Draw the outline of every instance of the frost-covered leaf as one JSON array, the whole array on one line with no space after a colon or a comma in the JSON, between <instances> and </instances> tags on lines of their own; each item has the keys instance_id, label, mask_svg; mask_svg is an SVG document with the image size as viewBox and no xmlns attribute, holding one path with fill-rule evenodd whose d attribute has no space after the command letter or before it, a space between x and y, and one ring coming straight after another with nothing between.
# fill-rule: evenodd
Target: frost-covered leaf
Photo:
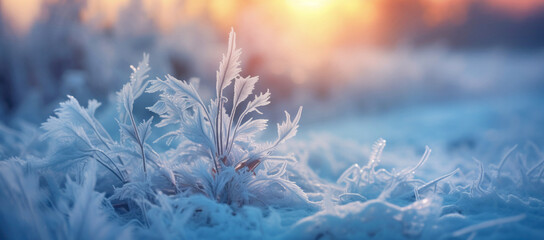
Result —
<instances>
[{"instance_id":1,"label":"frost-covered leaf","mask_svg":"<svg viewBox=\"0 0 544 240\"><path fill-rule=\"evenodd\" d=\"M249 141L253 139L257 133L264 131L267 127L267 124L268 120L266 119L258 119L252 120L254 119L250 118L237 129L235 137L235 141Z\"/></svg>"},{"instance_id":2,"label":"frost-covered leaf","mask_svg":"<svg viewBox=\"0 0 544 240\"><path fill-rule=\"evenodd\" d=\"M291 138L296 135L298 127L298 123L301 117L302 109L302 107L300 107L295 117L291 122L290 116L288 112L285 112L286 116L286 120L280 124L278 124L278 137L276 141L276 145L277 144L281 143Z\"/></svg>"},{"instance_id":3,"label":"frost-covered leaf","mask_svg":"<svg viewBox=\"0 0 544 240\"><path fill-rule=\"evenodd\" d=\"M186 138L190 140L195 143L200 144L210 149L214 149L215 147L214 143L212 142L213 136L208 124L206 124L204 118L201 114L200 110L196 110L194 116L188 117L184 119L184 125L181 131L182 135Z\"/></svg>"},{"instance_id":4,"label":"frost-covered leaf","mask_svg":"<svg viewBox=\"0 0 544 240\"><path fill-rule=\"evenodd\" d=\"M219 69L216 74L216 92L217 96L222 96L221 92L222 92L224 88L231 84L232 80L241 72L240 63L239 59L241 54L241 49L236 49L236 34L232 29L229 35L229 39L227 53L223 55L222 60L219 65Z\"/></svg>"},{"instance_id":5,"label":"frost-covered leaf","mask_svg":"<svg viewBox=\"0 0 544 240\"><path fill-rule=\"evenodd\" d=\"M250 101L247 105L245 111L244 109L244 114L242 114L242 116L245 116L245 114L248 114L255 111L256 112L260 114L262 114L262 112L260 112L258 108L264 106L268 105L270 103L269 98L270 100L270 92L267 90L268 91L263 94L263 93L258 94L260 95L255 95L255 96L254 100Z\"/></svg>"},{"instance_id":6,"label":"frost-covered leaf","mask_svg":"<svg viewBox=\"0 0 544 240\"><path fill-rule=\"evenodd\" d=\"M258 77L247 77L245 78L241 77L236 79L234 89L234 95L233 99L234 107L232 108L235 108L241 103L246 100L249 95L253 92L255 84L258 80Z\"/></svg>"},{"instance_id":7,"label":"frost-covered leaf","mask_svg":"<svg viewBox=\"0 0 544 240\"><path fill-rule=\"evenodd\" d=\"M129 139L133 141L135 144L144 143L148 140L147 139L151 133L151 125L153 118L152 116L151 118L147 120L143 120L137 127L137 133L133 125L125 124L119 122L120 129L121 133L121 137L125 139Z\"/></svg>"},{"instance_id":8,"label":"frost-covered leaf","mask_svg":"<svg viewBox=\"0 0 544 240\"><path fill-rule=\"evenodd\" d=\"M69 100L61 103L59 108L55 110L56 117L50 116L46 122L42 124L42 128L46 131L42 138L68 137L75 135L72 126L77 126L82 128L93 144L106 146L111 144L111 138L94 116L96 110L100 104L94 100L90 100L87 108L82 107L74 97L68 95Z\"/></svg>"},{"instance_id":9,"label":"frost-covered leaf","mask_svg":"<svg viewBox=\"0 0 544 240\"><path fill-rule=\"evenodd\" d=\"M62 169L70 167L74 164L90 158L94 158L108 168L112 169L114 167L103 158L108 158L103 153L111 148L114 143L111 138L94 116L94 112L99 105L99 103L93 100L89 101L89 108L83 108L74 97L68 96L69 100L60 104L59 108L55 110L57 117L51 116L46 122L42 124L42 128L46 131L41 138L46 139L55 139L49 154L42 160L36 162L36 166L41 167L53 167L58 169Z\"/></svg>"},{"instance_id":10,"label":"frost-covered leaf","mask_svg":"<svg viewBox=\"0 0 544 240\"><path fill-rule=\"evenodd\" d=\"M130 66L133 71L133 72L130 77L130 83L132 87L132 91L134 92L134 98L137 98L141 96L145 90L147 85L147 80L149 76L146 74L148 73L150 69L149 64L149 54L144 53L142 61L140 61L137 67L131 66Z\"/></svg>"},{"instance_id":11,"label":"frost-covered leaf","mask_svg":"<svg viewBox=\"0 0 544 240\"><path fill-rule=\"evenodd\" d=\"M174 77L170 75L167 75L165 80L158 79L150 81L150 85L146 91L150 93L161 91L168 96L175 96L182 99L180 100L188 101L193 104L201 104L203 103L193 83L179 80Z\"/></svg>"},{"instance_id":12,"label":"frost-covered leaf","mask_svg":"<svg viewBox=\"0 0 544 240\"><path fill-rule=\"evenodd\" d=\"M150 71L149 62L149 54L144 54L142 60L137 67L131 66L133 72L130 77L130 81L123 86L121 90L117 93L118 111L120 121L123 123L127 122L128 114L132 112L135 99L139 98L143 93L147 87L149 83L147 80L149 76L146 74Z\"/></svg>"}]
</instances>

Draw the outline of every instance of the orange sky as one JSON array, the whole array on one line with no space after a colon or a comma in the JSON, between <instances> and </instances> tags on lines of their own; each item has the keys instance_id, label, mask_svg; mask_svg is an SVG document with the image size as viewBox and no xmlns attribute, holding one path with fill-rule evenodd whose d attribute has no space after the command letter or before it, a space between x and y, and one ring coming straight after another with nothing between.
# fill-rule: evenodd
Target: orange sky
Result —
<instances>
[{"instance_id":1,"label":"orange sky","mask_svg":"<svg viewBox=\"0 0 544 240\"><path fill-rule=\"evenodd\" d=\"M507 17L520 18L529 16L544 6L544 0L358 0L288 0L266 1L234 0L137 0L142 2L144 12L155 22L162 32L168 33L177 26L195 21L206 21L215 26L218 30L226 33L233 25L240 34L240 39L245 46L257 55L268 57L267 68L280 73L291 74L296 81L303 82L305 77L301 74L328 66L327 60L336 47L349 43L361 44L370 43L381 43L397 38L398 31L405 31L403 23L419 19L427 28L435 28L445 24L462 24L465 20L471 4L482 4L492 10ZM8 18L17 32L23 35L38 19L42 10L40 6L44 2L53 2L61 0L0 0L3 15ZM112 25L116 22L120 12L130 5L131 0L89 0L81 13L82 21L92 21L96 26L103 27Z\"/></svg>"},{"instance_id":2,"label":"orange sky","mask_svg":"<svg viewBox=\"0 0 544 240\"><path fill-rule=\"evenodd\" d=\"M364 1L354 0L287 0L279 1L213 0L209 1L191 0L182 1L174 0L142 0L145 10L158 21L162 27L169 28L177 22L196 17L207 16L219 25L227 25L231 26L239 12L244 10L247 5L268 5L269 9L283 8L280 12L288 11L289 21L300 21L305 18L309 20L323 18L336 18L332 14L353 21L358 21L361 25L372 23L392 7L410 2L421 5L424 10L424 19L431 27L445 22L454 23L463 22L469 4L480 2L495 10L511 16L520 18L531 14L540 7L544 7L544 0L411 0L368 0ZM45 2L54 0L2 0L1 4L2 10L19 32L27 31L40 14L40 5ZM127 6L130 0L89 0L83 14L84 18L89 19L99 17L106 25L114 22L120 10ZM336 27L334 22L326 27Z\"/></svg>"}]
</instances>

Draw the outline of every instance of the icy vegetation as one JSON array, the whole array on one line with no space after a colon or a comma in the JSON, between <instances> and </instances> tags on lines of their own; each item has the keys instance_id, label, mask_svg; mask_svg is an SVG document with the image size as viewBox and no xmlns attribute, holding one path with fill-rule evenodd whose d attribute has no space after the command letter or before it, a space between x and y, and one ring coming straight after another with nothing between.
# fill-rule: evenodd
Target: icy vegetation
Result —
<instances>
[{"instance_id":1,"label":"icy vegetation","mask_svg":"<svg viewBox=\"0 0 544 240\"><path fill-rule=\"evenodd\" d=\"M302 106L293 118L287 111L284 121L277 125L277 136L270 141L261 142L259 137L267 128L268 120L257 118L266 105L270 104L270 91L253 95L259 77L241 75L240 60L241 50L236 48L236 35L231 31L227 49L216 73L215 95L210 100L199 93L199 80L195 78L183 82L170 75L150 80L148 54L133 70L129 80L116 95L116 113L110 117L117 122L112 127L99 120L97 112L101 104L92 99L83 107L75 97L68 96L40 128L26 124L16 130L0 125L0 239L331 239L492 239L513 238L536 239L544 235L544 154L535 143L511 146L498 161L469 159L457 164L442 156L432 164L432 174L422 168L434 161L430 147L425 147L418 162L411 153L390 155L399 166L383 161L386 151L386 140L378 139L368 151L358 144L320 134L301 140L291 139L296 135L302 115ZM137 100L145 95L156 98L156 103L145 107ZM144 120L135 112L148 109L154 116Z\"/></svg>"}]
</instances>

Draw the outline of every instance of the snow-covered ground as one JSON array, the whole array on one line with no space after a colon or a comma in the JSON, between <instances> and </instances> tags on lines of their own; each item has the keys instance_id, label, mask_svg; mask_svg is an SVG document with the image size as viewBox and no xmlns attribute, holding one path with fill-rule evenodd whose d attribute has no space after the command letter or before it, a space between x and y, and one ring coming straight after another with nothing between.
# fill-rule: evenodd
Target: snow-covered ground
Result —
<instances>
[{"instance_id":1,"label":"snow-covered ground","mask_svg":"<svg viewBox=\"0 0 544 240\"><path fill-rule=\"evenodd\" d=\"M426 239L449 238L487 238L494 239L537 238L543 234L539 226L543 223L542 158L544 112L541 108L544 98L537 94L495 97L403 107L381 113L362 114L303 125L300 131L299 143L290 148L299 151L303 163L308 165L316 175L315 182L325 182L318 191L308 185L308 191L334 192L334 181L352 164L367 165L372 152L371 143L380 137L388 140L378 167L394 172L415 166L427 145L433 150L424 165L414 171L415 178L428 182L446 175L428 196L419 201L414 200L414 189L397 187L398 195L379 200L383 190L372 185L387 186L391 183L372 182L344 192L355 192L361 195L351 196L358 200L345 205L341 204L341 197L327 207L325 202L322 211L297 222L293 235L308 237L311 232L313 237L348 238L363 238L375 236L379 238L409 238L413 237ZM306 186L308 180L301 177L299 185ZM294 165L292 171L297 172L300 165ZM332 194L332 199L341 195Z\"/></svg>"},{"instance_id":2,"label":"snow-covered ground","mask_svg":"<svg viewBox=\"0 0 544 240\"><path fill-rule=\"evenodd\" d=\"M291 155L298 161L284 165L266 164L251 175L235 174L229 182L241 181L216 197L214 187L209 192L200 186L207 175L213 187L224 176L209 172L209 165L199 165L194 145L182 145L169 153L164 145L152 144L163 158L147 160L157 162L149 182L138 182L142 169L138 167L127 172L133 179L121 186L105 169L93 160L61 171L46 161L63 161L73 162L93 155L78 155L83 145L62 145L67 133L53 133L62 127L63 111L83 111L69 109L75 102L66 102L63 110L58 110L59 122L52 121L45 128L50 134L61 135L55 140L37 137L43 133L30 123L17 130L2 127L2 152L4 159L1 164L0 233L3 239L65 238L70 239L102 238L213 239L249 238L256 239L359 239L364 238L405 239L539 239L544 233L544 175L543 133L544 113L541 109L544 99L541 94L526 93L401 106L382 111L360 111L301 123L296 137L272 153ZM86 136L94 131L115 131L115 124L105 124L105 130L77 130L86 124L70 115L65 115L76 121L75 133ZM97 119L111 119L117 109L112 104L98 113ZM104 150L104 156L138 156L138 151L125 149L133 155L124 155ZM127 124L121 135L125 142L130 128ZM249 200L239 202L237 194L247 194ZM162 176L166 176L177 188L172 189ZM100 144L90 134L90 144ZM84 110L92 119L95 110ZM57 146L55 151L46 151L47 146ZM130 165L140 166L141 159ZM145 130L145 122L139 128Z\"/></svg>"}]
</instances>

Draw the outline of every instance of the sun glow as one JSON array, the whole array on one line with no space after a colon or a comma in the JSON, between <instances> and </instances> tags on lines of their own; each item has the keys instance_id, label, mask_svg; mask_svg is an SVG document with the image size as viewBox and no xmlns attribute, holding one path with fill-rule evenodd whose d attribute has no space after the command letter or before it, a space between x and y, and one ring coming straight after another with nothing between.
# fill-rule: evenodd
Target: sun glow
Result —
<instances>
[{"instance_id":1,"label":"sun glow","mask_svg":"<svg viewBox=\"0 0 544 240\"><path fill-rule=\"evenodd\" d=\"M301 83L307 81L308 77L304 73L313 72L317 69L326 68L329 63L331 53L343 42L349 41L354 31L372 31L376 29L377 11L375 1L343 0L286 0L282 1L272 1L261 4L259 11L265 13L252 20L263 26L270 26L271 36L279 36L280 41L275 42L279 47L272 49L270 45L265 45L261 51L272 60L281 59L278 65L283 65L285 69L277 72L285 72L294 82Z\"/></svg>"},{"instance_id":2,"label":"sun glow","mask_svg":"<svg viewBox=\"0 0 544 240\"><path fill-rule=\"evenodd\" d=\"M10 21L16 32L23 33L27 31L37 19L40 11L42 0L14 0L10 1L0 1L0 10L3 12L0 14L5 14L7 19ZM23 12L25 14L16 14Z\"/></svg>"},{"instance_id":3,"label":"sun glow","mask_svg":"<svg viewBox=\"0 0 544 240\"><path fill-rule=\"evenodd\" d=\"M345 21L337 19L346 19L364 27L375 25L387 18L395 16L386 14L396 8L406 5L403 0L283 0L273 1L215 0L206 1L196 0L143 0L134 2L143 2L144 9L160 26L162 30L167 30L176 24L204 17L210 19L214 24L227 28L237 24L236 18L245 10L259 8L262 12L267 10L257 6L265 6L269 9L275 11L274 15L284 15L286 21L290 20L311 22L311 27L320 28L323 24L335 26L340 22L345 25ZM515 17L524 17L544 7L544 1L540 0L435 0L414 0L410 5L421 7L425 22L432 26L447 22L462 23L470 5L478 2L493 9ZM43 11L46 4L53 3L59 0L1 0L0 9L18 32L25 33L38 18ZM119 15L133 0L90 0L84 1L83 10L81 15L84 21L98 21L100 25L107 26L116 22Z\"/></svg>"},{"instance_id":4,"label":"sun glow","mask_svg":"<svg viewBox=\"0 0 544 240\"><path fill-rule=\"evenodd\" d=\"M194 27L206 26L217 33L226 32L233 26L239 32L240 41L252 55L256 67L260 72L269 71L279 79L288 78L300 83L312 78L306 73L317 72L325 72L329 68L334 54L356 46L388 46L395 41L406 25L424 24L426 28L439 28L447 24L462 24L466 21L471 5L478 3L502 14L506 14L521 18L526 17L544 7L544 0L345 0L287 0L265 1L229 0L88 0L76 5L82 25L95 27L98 31L123 28L141 17L152 24L134 26L143 32L152 31L166 39ZM57 0L0 0L0 20L7 20L16 33L21 35L30 31L34 23L47 18L48 4L65 2ZM322 73L321 78L328 78Z\"/></svg>"},{"instance_id":5,"label":"sun glow","mask_svg":"<svg viewBox=\"0 0 544 240\"><path fill-rule=\"evenodd\" d=\"M295 8L300 11L312 11L319 10L325 8L329 5L331 4L332 0L288 0L285 2L287 2L289 6Z\"/></svg>"}]
</instances>

